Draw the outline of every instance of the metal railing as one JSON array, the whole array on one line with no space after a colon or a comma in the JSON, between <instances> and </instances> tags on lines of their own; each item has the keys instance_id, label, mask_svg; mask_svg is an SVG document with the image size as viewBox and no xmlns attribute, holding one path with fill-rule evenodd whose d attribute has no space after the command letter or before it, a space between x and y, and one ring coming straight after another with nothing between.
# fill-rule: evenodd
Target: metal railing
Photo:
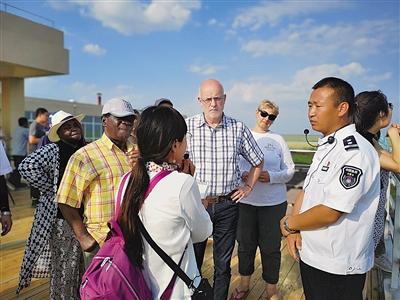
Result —
<instances>
[{"instance_id":1,"label":"metal railing","mask_svg":"<svg viewBox=\"0 0 400 300\"><path fill-rule=\"evenodd\" d=\"M389 185L387 193L387 201L386 206L387 218L386 220L388 228L388 240L390 247L387 252L392 253L392 271L390 281L390 289L389 293L399 293L400 285L399 271L400 265L400 175L391 172L389 179Z\"/></svg>"},{"instance_id":2,"label":"metal railing","mask_svg":"<svg viewBox=\"0 0 400 300\"><path fill-rule=\"evenodd\" d=\"M50 25L51 27L55 27L55 21L24 9L20 8L17 7L4 2L0 1L0 10L9 13L22 17L30 16L29 20L34 21L42 21L38 23L40 23L44 25ZM32 16L36 18L32 20Z\"/></svg>"}]
</instances>

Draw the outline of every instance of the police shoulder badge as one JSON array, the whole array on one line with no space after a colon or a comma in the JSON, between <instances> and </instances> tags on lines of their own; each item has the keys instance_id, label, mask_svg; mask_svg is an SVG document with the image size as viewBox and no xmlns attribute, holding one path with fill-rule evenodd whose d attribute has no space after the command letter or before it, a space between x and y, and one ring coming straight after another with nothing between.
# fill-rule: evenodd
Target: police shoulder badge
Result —
<instances>
[{"instance_id":1,"label":"police shoulder badge","mask_svg":"<svg viewBox=\"0 0 400 300\"><path fill-rule=\"evenodd\" d=\"M353 166L345 165L341 167L340 184L346 189L350 189L355 187L359 184L361 176L363 174L361 169Z\"/></svg>"},{"instance_id":2,"label":"police shoulder badge","mask_svg":"<svg viewBox=\"0 0 400 300\"><path fill-rule=\"evenodd\" d=\"M355 138L352 134L351 136L346 137L343 141L344 147L345 150L347 151L359 149L359 147Z\"/></svg>"}]
</instances>

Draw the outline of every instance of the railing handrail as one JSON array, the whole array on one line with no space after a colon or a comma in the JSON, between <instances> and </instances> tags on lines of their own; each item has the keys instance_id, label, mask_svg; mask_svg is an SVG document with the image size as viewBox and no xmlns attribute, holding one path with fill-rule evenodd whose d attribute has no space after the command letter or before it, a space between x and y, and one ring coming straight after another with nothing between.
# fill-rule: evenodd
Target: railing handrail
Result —
<instances>
[{"instance_id":1,"label":"railing handrail","mask_svg":"<svg viewBox=\"0 0 400 300\"><path fill-rule=\"evenodd\" d=\"M317 150L309 149L290 149L290 152L305 153L315 153L316 151Z\"/></svg>"},{"instance_id":2,"label":"railing handrail","mask_svg":"<svg viewBox=\"0 0 400 300\"><path fill-rule=\"evenodd\" d=\"M12 5L4 2L0 2L0 11L3 5L4 7L4 12L10 13L12 13L7 10L7 7L10 7L16 10L21 11L29 15L31 15L44 20L48 22L52 26L50 27L55 27L55 21L51 19L44 17L35 13L29 11Z\"/></svg>"},{"instance_id":3,"label":"railing handrail","mask_svg":"<svg viewBox=\"0 0 400 300\"><path fill-rule=\"evenodd\" d=\"M396 174L391 172L389 176L389 183L388 187L387 196L386 211L389 217L387 219L388 225L390 230L388 230L389 236L392 241L392 269L390 285L391 290L394 291L398 290L400 287L399 269L400 267L400 174ZM391 192L391 186L395 186L395 191L396 193L395 198L392 197ZM394 221L390 216L390 212L394 210Z\"/></svg>"}]
</instances>

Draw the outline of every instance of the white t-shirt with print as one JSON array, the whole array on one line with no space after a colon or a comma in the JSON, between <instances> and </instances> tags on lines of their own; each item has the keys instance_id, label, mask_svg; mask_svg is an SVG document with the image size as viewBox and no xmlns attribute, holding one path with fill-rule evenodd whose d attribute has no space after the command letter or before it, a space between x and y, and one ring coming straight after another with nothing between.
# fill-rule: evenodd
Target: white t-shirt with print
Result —
<instances>
[{"instance_id":1,"label":"white t-shirt with print","mask_svg":"<svg viewBox=\"0 0 400 300\"><path fill-rule=\"evenodd\" d=\"M261 133L251 131L252 134L264 155L264 160L263 171L268 171L270 176L270 182L266 183L258 181L249 196L241 200L242 203L258 206L269 206L281 204L287 200L287 196L286 183L294 176L295 168L288 146L282 136L272 131ZM250 169L250 164L241 157L240 166L241 173Z\"/></svg>"}]
</instances>

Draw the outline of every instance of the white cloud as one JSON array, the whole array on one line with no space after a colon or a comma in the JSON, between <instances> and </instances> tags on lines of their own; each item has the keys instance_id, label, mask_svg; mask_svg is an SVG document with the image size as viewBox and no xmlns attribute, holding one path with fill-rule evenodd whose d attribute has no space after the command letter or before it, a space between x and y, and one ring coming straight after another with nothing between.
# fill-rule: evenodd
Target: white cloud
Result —
<instances>
[{"instance_id":1,"label":"white cloud","mask_svg":"<svg viewBox=\"0 0 400 300\"><path fill-rule=\"evenodd\" d=\"M209 20L208 23L209 26L212 26L217 24L217 20L213 18Z\"/></svg>"},{"instance_id":2,"label":"white cloud","mask_svg":"<svg viewBox=\"0 0 400 300\"><path fill-rule=\"evenodd\" d=\"M101 48L98 44L94 44L91 43L84 45L83 50L84 52L95 55L99 56L104 55L107 51L103 48Z\"/></svg>"},{"instance_id":3,"label":"white cloud","mask_svg":"<svg viewBox=\"0 0 400 300\"><path fill-rule=\"evenodd\" d=\"M66 11L71 10L74 8L74 4L73 3L68 1L52 0L48 0L47 3L49 6L55 10L60 11Z\"/></svg>"},{"instance_id":4,"label":"white cloud","mask_svg":"<svg viewBox=\"0 0 400 300\"><path fill-rule=\"evenodd\" d=\"M81 14L95 19L101 22L104 27L111 28L125 35L130 35L140 33L147 33L157 31L178 31L189 21L192 11L199 9L202 6L200 0L184 1L157 1L153 0L149 2L147 1L103 1L73 0L74 3L79 6Z\"/></svg>"},{"instance_id":5,"label":"white cloud","mask_svg":"<svg viewBox=\"0 0 400 300\"><path fill-rule=\"evenodd\" d=\"M190 71L193 73L204 75L209 75L214 74L224 69L224 67L222 66L213 65L209 64L201 65L194 64L190 66Z\"/></svg>"},{"instance_id":6,"label":"white cloud","mask_svg":"<svg viewBox=\"0 0 400 300\"><path fill-rule=\"evenodd\" d=\"M318 5L313 1L298 1L286 0L284 1L265 1L252 7L245 9L239 14L235 18L232 25L233 28L239 28L250 27L251 30L257 30L264 25L267 24L275 26L283 17L303 15L339 8L349 5L342 2L332 1L318 2Z\"/></svg>"},{"instance_id":7,"label":"white cloud","mask_svg":"<svg viewBox=\"0 0 400 300\"><path fill-rule=\"evenodd\" d=\"M370 82L373 83L377 83L379 82L388 80L392 78L392 73L390 72L386 72L382 74L373 75L366 77L365 80Z\"/></svg>"},{"instance_id":8,"label":"white cloud","mask_svg":"<svg viewBox=\"0 0 400 300\"><path fill-rule=\"evenodd\" d=\"M301 99L306 99L312 87L316 82L325 77L335 76L347 80L354 78L360 78L367 72L363 66L356 62L352 62L346 65L330 64L325 64L307 67L297 71L292 78L287 84L277 83L271 82L271 79L259 78L251 79L247 81L239 81L234 83L228 94L230 98L232 98L239 102L258 103L261 99L270 97L272 101L285 102L292 102Z\"/></svg>"},{"instance_id":9,"label":"white cloud","mask_svg":"<svg viewBox=\"0 0 400 300\"><path fill-rule=\"evenodd\" d=\"M390 51L391 46L396 47L396 39L393 39L397 31L397 23L391 20L379 20L365 21L355 24L341 24L333 25L315 24L312 20L307 20L301 24L295 25L290 25L281 31L277 36L266 39L255 39L244 42L242 46L242 50L251 54L256 57L267 55L305 55L310 56L315 55L319 56L323 55L325 56L341 54L348 54L355 58L362 57L378 53L382 53L382 50Z\"/></svg>"},{"instance_id":10,"label":"white cloud","mask_svg":"<svg viewBox=\"0 0 400 300\"><path fill-rule=\"evenodd\" d=\"M214 18L210 19L209 19L207 23L208 26L215 27L225 27L225 24L222 22L221 22Z\"/></svg>"},{"instance_id":11,"label":"white cloud","mask_svg":"<svg viewBox=\"0 0 400 300\"><path fill-rule=\"evenodd\" d=\"M351 83L364 80L369 73L359 62L350 62L352 63L342 65L334 64L327 64L311 66L298 70L292 77L285 80L284 84L282 80L275 80L271 77L254 77L246 80L233 82L227 89L227 101L226 110L228 114L238 117L241 120L245 121L248 126L253 126L255 110L259 102L263 99L268 99L277 103L280 108L280 114L277 120L274 124L273 130L282 133L291 133L302 134L304 128L310 127L307 117L307 101L314 84L323 78L332 76L341 78Z\"/></svg>"}]
</instances>

